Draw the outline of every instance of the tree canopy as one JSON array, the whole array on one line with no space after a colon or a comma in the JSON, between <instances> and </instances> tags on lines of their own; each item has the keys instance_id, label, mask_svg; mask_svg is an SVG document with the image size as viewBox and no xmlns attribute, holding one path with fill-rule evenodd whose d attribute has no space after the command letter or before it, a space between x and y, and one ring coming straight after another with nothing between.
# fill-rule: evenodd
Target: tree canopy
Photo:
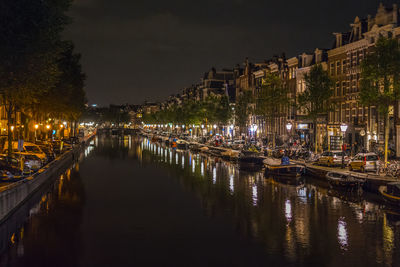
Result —
<instances>
[{"instance_id":1,"label":"tree canopy","mask_svg":"<svg viewBox=\"0 0 400 267\"><path fill-rule=\"evenodd\" d=\"M326 117L328 112L332 109L333 104L330 100L333 94L333 88L332 90L333 82L329 76L328 72L324 70L321 64L317 64L312 67L309 73L305 74L304 78L306 86L305 90L298 95L298 103L297 101L298 108L306 111L306 117L312 119L314 126L314 144L316 153L318 149L317 128L317 120L322 117Z\"/></svg>"},{"instance_id":2,"label":"tree canopy","mask_svg":"<svg viewBox=\"0 0 400 267\"><path fill-rule=\"evenodd\" d=\"M390 128L389 121L389 115L390 109L400 97L400 47L397 39L380 37L377 41L376 44L366 56L361 65L360 101L363 105L376 106L380 114L384 116L385 126L385 165L388 159L388 152L389 132Z\"/></svg>"},{"instance_id":3,"label":"tree canopy","mask_svg":"<svg viewBox=\"0 0 400 267\"><path fill-rule=\"evenodd\" d=\"M85 95L83 89L85 77L79 64L80 56L73 52L73 47L71 43L62 41L62 31L70 21L66 13L71 4L72 0L43 0L39 1L25 0L2 0L0 4L0 35L3 39L0 43L0 96L7 113L8 125L8 141L11 142L11 124L15 124L12 114L18 111L24 113L24 117L39 119L40 114L56 116L61 119L68 118L72 120L77 120L85 102Z\"/></svg>"},{"instance_id":4,"label":"tree canopy","mask_svg":"<svg viewBox=\"0 0 400 267\"><path fill-rule=\"evenodd\" d=\"M180 104L175 104L151 114L143 114L143 122L149 124L164 124L168 123L192 125L193 124L227 124L232 116L232 110L229 104L229 99L225 96L214 96L212 95L207 97L204 101L186 101Z\"/></svg>"},{"instance_id":5,"label":"tree canopy","mask_svg":"<svg viewBox=\"0 0 400 267\"><path fill-rule=\"evenodd\" d=\"M249 116L252 112L253 108L252 107L253 100L253 96L251 91L243 91L237 98L236 104L235 107L235 123L242 129L247 127Z\"/></svg>"}]
</instances>

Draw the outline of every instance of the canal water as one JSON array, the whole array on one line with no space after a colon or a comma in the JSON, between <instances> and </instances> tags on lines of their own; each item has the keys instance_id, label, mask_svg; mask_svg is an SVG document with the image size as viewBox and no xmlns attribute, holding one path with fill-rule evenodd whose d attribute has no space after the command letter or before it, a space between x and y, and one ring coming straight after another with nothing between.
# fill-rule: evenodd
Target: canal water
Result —
<instances>
[{"instance_id":1,"label":"canal water","mask_svg":"<svg viewBox=\"0 0 400 267\"><path fill-rule=\"evenodd\" d=\"M95 139L82 155L80 161L55 180L51 185L35 195L1 226L0 266L400 266L400 213L381 204L368 197L332 191L325 185L309 179L302 185L287 185L258 173L239 171L235 164L215 158L184 151L175 150L136 136L112 137L100 136Z\"/></svg>"}]
</instances>

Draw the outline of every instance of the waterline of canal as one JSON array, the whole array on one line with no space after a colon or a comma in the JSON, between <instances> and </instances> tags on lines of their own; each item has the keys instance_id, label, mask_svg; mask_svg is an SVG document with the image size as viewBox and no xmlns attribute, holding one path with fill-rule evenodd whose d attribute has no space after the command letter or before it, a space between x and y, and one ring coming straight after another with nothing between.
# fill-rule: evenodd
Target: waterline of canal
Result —
<instances>
[{"instance_id":1,"label":"waterline of canal","mask_svg":"<svg viewBox=\"0 0 400 267\"><path fill-rule=\"evenodd\" d=\"M81 161L59 178L53 186L44 192L29 210L28 215L12 221L15 231L5 238L10 247L1 257L0 265L13 266L37 265L46 266L147 266L151 265L206 266L214 265L237 266L293 265L300 266L349 266L353 265L376 266L395 266L400 264L400 214L362 196L343 194L307 180L304 185L286 185L272 179L265 179L262 173L250 173L239 171L235 164L215 158L186 151L174 150L135 136L113 137L96 137L95 146L88 147Z\"/></svg>"}]
</instances>

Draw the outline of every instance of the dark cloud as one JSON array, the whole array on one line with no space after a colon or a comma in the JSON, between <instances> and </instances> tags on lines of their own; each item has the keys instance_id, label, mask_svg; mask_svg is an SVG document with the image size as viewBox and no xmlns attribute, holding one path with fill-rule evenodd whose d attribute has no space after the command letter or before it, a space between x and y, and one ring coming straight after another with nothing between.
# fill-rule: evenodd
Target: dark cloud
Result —
<instances>
[{"instance_id":1,"label":"dark cloud","mask_svg":"<svg viewBox=\"0 0 400 267\"><path fill-rule=\"evenodd\" d=\"M231 67L248 57L254 60L261 60L269 58L274 54L285 52L290 57L305 51L312 51L317 47L331 47L333 31L345 31L356 16L364 17L368 14L375 14L379 1L373 0L311 0L307 1L217 0L190 1L184 0L159 1L105 0L76 0L71 11L74 21L66 33L67 37L72 39L83 56L83 66L88 75L87 91L90 102L105 105L111 103L140 103L145 100L162 99L170 94L179 92L183 87L199 81L203 73L211 67ZM392 4L393 0L385 3Z\"/></svg>"}]
</instances>

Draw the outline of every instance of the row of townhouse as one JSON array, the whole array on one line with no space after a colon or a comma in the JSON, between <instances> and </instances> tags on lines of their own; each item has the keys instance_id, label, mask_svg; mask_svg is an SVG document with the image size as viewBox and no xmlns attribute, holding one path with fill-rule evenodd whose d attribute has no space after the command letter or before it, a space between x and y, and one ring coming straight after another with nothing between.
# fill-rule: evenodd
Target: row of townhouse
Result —
<instances>
[{"instance_id":1,"label":"row of townhouse","mask_svg":"<svg viewBox=\"0 0 400 267\"><path fill-rule=\"evenodd\" d=\"M345 136L345 141L350 144L356 144L370 150L375 143L383 143L384 121L378 113L375 106L361 106L359 99L361 70L360 65L363 59L380 36L400 38L399 7L395 4L389 8L380 4L375 17L369 16L363 19L356 17L348 32L334 32L334 42L331 49L316 49L311 53L305 53L287 59L284 54L259 64L252 64L246 60L243 74L236 79L236 95L251 89L255 97L262 86L262 80L267 73L276 73L282 80L283 84L288 90L290 98L294 100L306 87L304 77L315 64L321 64L324 70L328 72L334 82L334 91L333 98L337 104L334 110L319 119L317 125L312 125L302 108L290 107L285 110L276 118L275 129L271 129L265 122L256 116L251 116L251 123L256 123L262 135L270 136L273 132L282 137L293 135L305 142L309 142L312 137L315 127L318 127L318 136L319 144L324 144L325 148L338 149L341 144L341 132L340 125L345 123L348 127ZM390 117L391 130L390 135L390 143L400 157L400 112L399 103L393 107ZM289 122L293 127L289 133L286 126Z\"/></svg>"},{"instance_id":2,"label":"row of townhouse","mask_svg":"<svg viewBox=\"0 0 400 267\"><path fill-rule=\"evenodd\" d=\"M293 106L282 108L274 123L266 123L262 118L249 114L249 125L257 124L259 136L270 136L274 133L283 138L294 136L303 142L310 142L313 137L314 129L318 127L318 143L329 149L336 149L340 147L342 134L339 126L344 123L348 126L345 136L346 143L356 144L370 150L375 143L383 143L383 120L374 106L362 106L359 101L360 83L360 64L365 56L380 36L400 38L400 32L399 7L394 3L390 8L380 4L375 15L363 19L355 18L348 31L334 33L333 45L330 49L316 48L312 53L303 53L297 56L287 58L285 53L259 63L251 63L247 58L242 66L238 65L231 69L225 69L218 71L214 68L205 73L199 83L186 87L180 94L172 95L165 101L161 103L147 103L142 111L158 110L190 100L200 101L211 95L227 95L232 103L242 93L250 90L256 98L262 87L263 80L267 73L277 74L288 91L288 97L295 101L298 95L305 90L306 86L304 77L314 65L319 64L328 72L334 82L334 91L333 98L337 104L334 110L319 119L316 126L308 119L304 109ZM390 142L399 155L400 151L400 108L398 103L393 108L390 118L391 127ZM293 126L289 134L286 126L289 122Z\"/></svg>"},{"instance_id":3,"label":"row of townhouse","mask_svg":"<svg viewBox=\"0 0 400 267\"><path fill-rule=\"evenodd\" d=\"M228 69L216 70L213 66L209 71L205 72L203 76L198 83L192 85L183 89L180 94L176 94L170 95L164 102L145 102L143 105L143 113L152 113L162 109L168 108L172 106L180 105L186 101L203 101L209 96L213 95L216 96L222 96L220 95L228 96L231 103L235 103L235 86L236 77L239 77L242 73L244 69L237 65L234 69Z\"/></svg>"}]
</instances>

